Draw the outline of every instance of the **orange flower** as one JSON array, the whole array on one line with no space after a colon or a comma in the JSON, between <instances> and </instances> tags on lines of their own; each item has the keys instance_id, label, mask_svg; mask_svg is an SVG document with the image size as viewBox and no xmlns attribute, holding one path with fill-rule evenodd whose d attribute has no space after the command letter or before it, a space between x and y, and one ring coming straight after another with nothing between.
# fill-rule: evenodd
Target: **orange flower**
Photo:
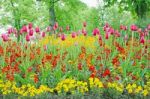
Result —
<instances>
[{"instance_id":1,"label":"orange flower","mask_svg":"<svg viewBox=\"0 0 150 99\"><path fill-rule=\"evenodd\" d=\"M36 73L34 76L34 81L36 84L39 80L38 75Z\"/></svg>"},{"instance_id":2,"label":"orange flower","mask_svg":"<svg viewBox=\"0 0 150 99\"><path fill-rule=\"evenodd\" d=\"M3 48L4 47L0 46L0 55L3 55L4 51L3 52Z\"/></svg>"},{"instance_id":3,"label":"orange flower","mask_svg":"<svg viewBox=\"0 0 150 99\"><path fill-rule=\"evenodd\" d=\"M31 61L35 59L35 57L34 53L30 53L30 59Z\"/></svg>"}]
</instances>

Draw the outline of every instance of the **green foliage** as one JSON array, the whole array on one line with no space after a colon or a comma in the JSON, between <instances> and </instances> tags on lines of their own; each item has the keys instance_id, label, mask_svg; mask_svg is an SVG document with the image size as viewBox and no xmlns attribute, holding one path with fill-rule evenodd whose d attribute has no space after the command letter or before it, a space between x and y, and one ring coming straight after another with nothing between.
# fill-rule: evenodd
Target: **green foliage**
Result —
<instances>
[{"instance_id":1,"label":"green foliage","mask_svg":"<svg viewBox=\"0 0 150 99\"><path fill-rule=\"evenodd\" d=\"M146 14L147 12L150 8L149 3L150 5L150 0L102 0L105 2L105 6L107 7L111 7L110 6L115 4L119 5L120 11L124 11L124 10L132 12L133 16L134 15L136 14L139 18L143 18Z\"/></svg>"}]
</instances>

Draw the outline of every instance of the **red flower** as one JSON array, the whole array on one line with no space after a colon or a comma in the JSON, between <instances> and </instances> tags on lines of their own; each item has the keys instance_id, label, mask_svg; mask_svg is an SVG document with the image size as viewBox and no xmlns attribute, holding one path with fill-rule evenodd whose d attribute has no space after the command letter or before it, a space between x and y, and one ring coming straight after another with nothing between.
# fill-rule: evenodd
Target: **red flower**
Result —
<instances>
[{"instance_id":1,"label":"red flower","mask_svg":"<svg viewBox=\"0 0 150 99\"><path fill-rule=\"evenodd\" d=\"M114 78L117 80L121 79L117 76Z\"/></svg>"},{"instance_id":2,"label":"red flower","mask_svg":"<svg viewBox=\"0 0 150 99\"><path fill-rule=\"evenodd\" d=\"M37 83L39 81L38 76L36 73L34 76L34 82Z\"/></svg>"},{"instance_id":3,"label":"red flower","mask_svg":"<svg viewBox=\"0 0 150 99\"><path fill-rule=\"evenodd\" d=\"M82 70L82 64L80 62L78 65L78 70Z\"/></svg>"},{"instance_id":4,"label":"red flower","mask_svg":"<svg viewBox=\"0 0 150 99\"><path fill-rule=\"evenodd\" d=\"M28 72L31 72L32 71L32 67L29 67L28 70Z\"/></svg>"},{"instance_id":5,"label":"red flower","mask_svg":"<svg viewBox=\"0 0 150 99\"><path fill-rule=\"evenodd\" d=\"M89 76L92 78L95 78L96 74L95 76L95 73L93 73Z\"/></svg>"},{"instance_id":6,"label":"red flower","mask_svg":"<svg viewBox=\"0 0 150 99\"><path fill-rule=\"evenodd\" d=\"M94 72L95 71L95 67L94 66L90 66L89 69L89 71Z\"/></svg>"},{"instance_id":7,"label":"red flower","mask_svg":"<svg viewBox=\"0 0 150 99\"><path fill-rule=\"evenodd\" d=\"M102 76L105 77L111 74L110 70L109 69L105 69L105 71Z\"/></svg>"}]
</instances>

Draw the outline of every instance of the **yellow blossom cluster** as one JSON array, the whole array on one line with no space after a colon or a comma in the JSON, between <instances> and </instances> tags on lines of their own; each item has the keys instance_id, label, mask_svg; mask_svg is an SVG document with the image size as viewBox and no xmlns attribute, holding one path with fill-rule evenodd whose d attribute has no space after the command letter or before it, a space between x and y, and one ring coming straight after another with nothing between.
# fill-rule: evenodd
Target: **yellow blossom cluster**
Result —
<instances>
[{"instance_id":1,"label":"yellow blossom cluster","mask_svg":"<svg viewBox=\"0 0 150 99\"><path fill-rule=\"evenodd\" d=\"M87 81L80 81L73 79L69 79L69 78L61 81L55 86L57 87L51 88L45 85L40 85L38 88L33 85L30 84L22 85L19 87L17 86L16 82L11 82L9 81L5 82L2 80L0 80L0 91L1 91L3 95L11 94L11 93L20 95L21 96L33 96L40 95L44 93L54 93L54 91L57 91L58 95L60 93L65 93L70 92L71 94L78 93L85 93L89 91L89 87L94 89L96 88L101 89L105 88L104 85L98 78L89 78L89 80ZM117 91L122 93L125 88L127 90L129 94L141 94L145 96L147 96L149 94L150 90L150 81L148 81L144 87L138 85L134 83L133 84L129 84L126 86L123 85L123 84L115 82L110 82L106 83L107 87L106 88L111 88L116 90Z\"/></svg>"},{"instance_id":2,"label":"yellow blossom cluster","mask_svg":"<svg viewBox=\"0 0 150 99\"><path fill-rule=\"evenodd\" d=\"M86 47L89 47L94 49L96 47L94 46L97 39L97 38L90 36L85 36L87 37L83 36L79 36L75 38L71 38L71 37L72 36L68 35L66 40L64 41L63 41L59 38L55 38L53 35L51 36L46 37L39 42L41 45L45 45L49 44L55 46L55 45L59 45L61 47L66 48L74 46L78 46L76 45L80 46L84 46L83 45Z\"/></svg>"},{"instance_id":3,"label":"yellow blossom cluster","mask_svg":"<svg viewBox=\"0 0 150 99\"><path fill-rule=\"evenodd\" d=\"M103 83L97 78L89 78L90 89L91 88L96 88L94 87L103 88Z\"/></svg>"},{"instance_id":4,"label":"yellow blossom cluster","mask_svg":"<svg viewBox=\"0 0 150 99\"><path fill-rule=\"evenodd\" d=\"M129 94L134 94L132 93L137 94L144 94L142 95L147 96L148 95L150 90L150 86L147 84L149 83L148 81L146 85L145 84L143 89L142 86L138 86L138 85L134 83L132 84L128 84L126 87L127 90Z\"/></svg>"},{"instance_id":5,"label":"yellow blossom cluster","mask_svg":"<svg viewBox=\"0 0 150 99\"><path fill-rule=\"evenodd\" d=\"M122 93L124 88L124 85L120 83L112 82L111 84L110 82L107 84L108 88L112 88L117 90L118 91Z\"/></svg>"}]
</instances>

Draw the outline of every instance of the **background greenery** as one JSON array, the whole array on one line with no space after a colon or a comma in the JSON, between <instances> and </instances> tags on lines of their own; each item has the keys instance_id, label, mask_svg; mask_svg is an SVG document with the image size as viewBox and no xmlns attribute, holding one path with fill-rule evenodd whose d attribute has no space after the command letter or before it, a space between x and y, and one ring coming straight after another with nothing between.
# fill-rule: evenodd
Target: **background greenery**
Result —
<instances>
[{"instance_id":1,"label":"background greenery","mask_svg":"<svg viewBox=\"0 0 150 99\"><path fill-rule=\"evenodd\" d=\"M149 11L150 7L150 0L97 0L99 4L99 6L95 8L88 7L88 6L79 0L0 0L0 23L1 27L4 26L8 25L8 24L15 27L19 30L22 26L23 25L33 21L34 25L39 26L44 29L45 27L49 25L53 26L54 22L58 22L61 27L65 28L68 24L71 28L71 30L77 30L82 29L82 22L86 21L88 26L87 25L87 30L90 31L95 27L102 25L106 22L110 23L112 26L117 27L121 24L128 25L135 23L141 27L143 27L149 23L150 23L150 19L149 21L150 15Z\"/></svg>"}]
</instances>

